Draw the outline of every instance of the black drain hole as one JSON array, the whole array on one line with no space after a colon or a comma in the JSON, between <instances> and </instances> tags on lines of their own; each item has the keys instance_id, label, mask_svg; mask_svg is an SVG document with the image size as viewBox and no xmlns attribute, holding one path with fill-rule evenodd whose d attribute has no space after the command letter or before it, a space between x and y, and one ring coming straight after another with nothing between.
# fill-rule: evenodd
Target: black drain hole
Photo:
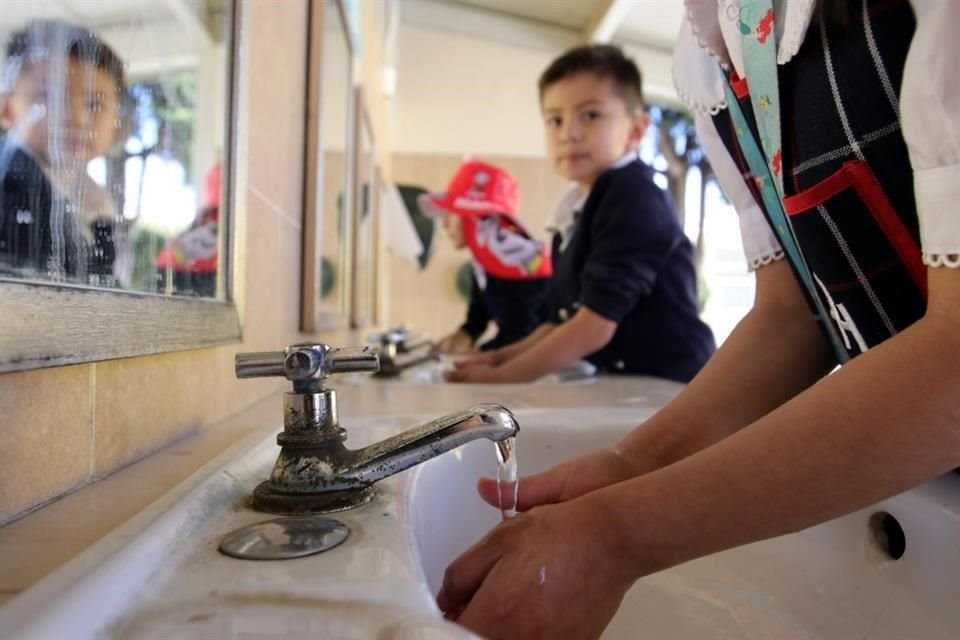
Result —
<instances>
[{"instance_id":1,"label":"black drain hole","mask_svg":"<svg viewBox=\"0 0 960 640\"><path fill-rule=\"evenodd\" d=\"M905 533L896 518L887 512L878 512L871 516L869 524L874 540L881 549L894 560L898 560L904 555L906 544Z\"/></svg>"}]
</instances>

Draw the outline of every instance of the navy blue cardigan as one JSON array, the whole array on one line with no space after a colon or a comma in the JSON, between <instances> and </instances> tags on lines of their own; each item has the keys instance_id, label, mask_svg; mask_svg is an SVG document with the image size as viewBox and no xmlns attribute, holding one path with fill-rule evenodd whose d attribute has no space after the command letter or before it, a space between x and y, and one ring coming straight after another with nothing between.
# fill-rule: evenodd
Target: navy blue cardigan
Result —
<instances>
[{"instance_id":1,"label":"navy blue cardigan","mask_svg":"<svg viewBox=\"0 0 960 640\"><path fill-rule=\"evenodd\" d=\"M696 374L716 349L711 331L699 318L695 268L691 244L684 234L670 197L654 183L652 170L639 160L608 171L596 180L577 220L569 240L561 250L555 238L554 269L550 305L550 321L561 323L573 315L581 305L618 324L611 342L586 358L603 371L650 375L686 382Z\"/></svg>"}]
</instances>

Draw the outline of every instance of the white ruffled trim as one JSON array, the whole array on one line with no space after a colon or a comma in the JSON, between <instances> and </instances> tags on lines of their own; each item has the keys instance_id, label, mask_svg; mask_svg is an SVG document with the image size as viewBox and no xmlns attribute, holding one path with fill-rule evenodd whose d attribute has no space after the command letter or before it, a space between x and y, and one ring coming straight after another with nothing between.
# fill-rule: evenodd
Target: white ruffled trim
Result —
<instances>
[{"instance_id":1,"label":"white ruffled trim","mask_svg":"<svg viewBox=\"0 0 960 640\"><path fill-rule=\"evenodd\" d=\"M943 267L953 269L960 269L960 254L932 254L924 253L922 257L923 264L936 268Z\"/></svg>"},{"instance_id":2,"label":"white ruffled trim","mask_svg":"<svg viewBox=\"0 0 960 640\"><path fill-rule=\"evenodd\" d=\"M697 113L708 116L715 115L727 107L724 89L724 81L721 69L707 47L701 45L692 31L692 22L687 20L682 23L674 50L672 73L675 90L682 101L688 108Z\"/></svg>"},{"instance_id":3,"label":"white ruffled trim","mask_svg":"<svg viewBox=\"0 0 960 640\"><path fill-rule=\"evenodd\" d=\"M923 169L917 168L920 163L916 152L918 137L911 139L908 135L908 143L913 142L910 148L914 169L914 187L920 231L920 247L923 254L936 262L933 266L941 266L945 260L950 264L950 256L960 255L960 218L955 210L960 190L960 163ZM941 142L931 138L935 133L932 127L922 141L933 147ZM914 118L912 126L916 127L917 123ZM904 119L904 131L908 130ZM949 127L945 130L949 133L953 131ZM953 148L948 147L948 152L952 152Z\"/></svg>"},{"instance_id":4,"label":"white ruffled trim","mask_svg":"<svg viewBox=\"0 0 960 640\"><path fill-rule=\"evenodd\" d=\"M784 25L784 31L779 42L778 49L777 64L783 65L790 61L797 53L803 44L816 4L816 0L789 0L785 5L786 15Z\"/></svg>"},{"instance_id":5,"label":"white ruffled trim","mask_svg":"<svg viewBox=\"0 0 960 640\"><path fill-rule=\"evenodd\" d=\"M691 33L699 47L707 52L725 70L729 70L730 62L725 53L725 47L722 51L714 45L724 43L719 27L717 12L718 8L713 3L700 0L684 0L686 22L689 24ZM705 28L712 28L715 41L711 44L710 37L704 34ZM718 5L720 0L716 0Z\"/></svg>"},{"instance_id":6,"label":"white ruffled trim","mask_svg":"<svg viewBox=\"0 0 960 640\"><path fill-rule=\"evenodd\" d=\"M748 263L748 271L752 272L775 261L782 260L785 256L784 250L774 250L760 255L749 258Z\"/></svg>"},{"instance_id":7,"label":"white ruffled trim","mask_svg":"<svg viewBox=\"0 0 960 640\"><path fill-rule=\"evenodd\" d=\"M717 0L713 2L706 0L684 0L686 21L690 26L690 31L696 43L726 70L735 65L731 60L729 48L724 39L720 23L720 12L725 11L724 4L735 6L736 0ZM814 13L817 0L774 0L775 12L779 19L775 21L778 40L777 62L780 66L792 60L801 48Z\"/></svg>"},{"instance_id":8,"label":"white ruffled trim","mask_svg":"<svg viewBox=\"0 0 960 640\"><path fill-rule=\"evenodd\" d=\"M694 111L703 115L712 117L728 107L726 99L710 105L703 104L676 86L675 86L678 96L685 106Z\"/></svg>"}]
</instances>

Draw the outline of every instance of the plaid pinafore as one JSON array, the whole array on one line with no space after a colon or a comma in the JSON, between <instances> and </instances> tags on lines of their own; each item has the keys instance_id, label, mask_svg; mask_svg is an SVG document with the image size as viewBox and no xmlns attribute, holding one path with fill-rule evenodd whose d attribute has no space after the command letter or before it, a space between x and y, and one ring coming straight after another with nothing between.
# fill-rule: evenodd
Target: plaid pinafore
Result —
<instances>
[{"instance_id":1,"label":"plaid pinafore","mask_svg":"<svg viewBox=\"0 0 960 640\"><path fill-rule=\"evenodd\" d=\"M782 151L783 207L814 284L806 293L811 306L826 309L849 359L905 329L924 314L926 306L926 274L921 258L912 169L900 126L899 95L905 60L915 28L915 19L908 0L862 0L862 6L842 25L814 15L800 51L791 61L778 67ZM729 110L713 116L717 131L767 216L754 175L744 158ZM729 82L752 133L758 136L748 83L733 75ZM810 295L818 295L820 305L815 305Z\"/></svg>"}]
</instances>

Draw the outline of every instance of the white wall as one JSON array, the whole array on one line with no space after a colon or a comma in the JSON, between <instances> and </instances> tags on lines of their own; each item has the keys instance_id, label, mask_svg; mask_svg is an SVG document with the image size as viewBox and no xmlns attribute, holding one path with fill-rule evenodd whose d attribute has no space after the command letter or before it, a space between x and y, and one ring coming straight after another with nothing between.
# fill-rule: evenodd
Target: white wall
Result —
<instances>
[{"instance_id":1,"label":"white wall","mask_svg":"<svg viewBox=\"0 0 960 640\"><path fill-rule=\"evenodd\" d=\"M477 153L527 157L544 155L536 82L540 74L553 59L570 47L581 43L575 31L507 17L471 8L440 4L426 0L403 0L397 52L397 86L394 101L394 151L402 153L451 154ZM670 55L660 50L642 48L626 44L623 49L641 66L647 99L676 101L670 74Z\"/></svg>"}]
</instances>

